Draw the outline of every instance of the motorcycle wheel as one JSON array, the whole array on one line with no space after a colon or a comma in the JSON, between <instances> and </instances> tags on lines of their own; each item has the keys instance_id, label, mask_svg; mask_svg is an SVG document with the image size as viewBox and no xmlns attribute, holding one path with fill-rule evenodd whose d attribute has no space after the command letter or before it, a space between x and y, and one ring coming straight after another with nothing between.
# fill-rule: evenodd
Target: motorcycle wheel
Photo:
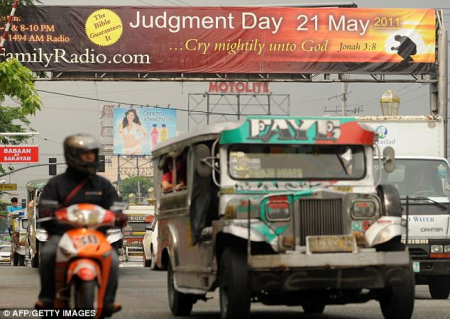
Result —
<instances>
[{"instance_id":1,"label":"motorcycle wheel","mask_svg":"<svg viewBox=\"0 0 450 319\"><path fill-rule=\"evenodd\" d=\"M75 305L77 309L94 309L94 306L96 297L97 285L96 281L80 281L77 285L75 295ZM95 318L94 316L92 317L86 317L89 318Z\"/></svg>"}]
</instances>

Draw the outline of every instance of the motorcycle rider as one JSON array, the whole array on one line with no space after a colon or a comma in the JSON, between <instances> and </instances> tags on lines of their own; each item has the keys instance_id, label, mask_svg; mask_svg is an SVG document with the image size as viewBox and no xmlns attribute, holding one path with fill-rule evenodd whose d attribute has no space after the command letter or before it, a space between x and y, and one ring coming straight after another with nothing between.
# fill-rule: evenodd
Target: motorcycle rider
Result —
<instances>
[{"instance_id":1,"label":"motorcycle rider","mask_svg":"<svg viewBox=\"0 0 450 319\"><path fill-rule=\"evenodd\" d=\"M115 189L108 180L100 176L96 175L98 166L98 156L100 144L93 136L85 134L76 134L66 138L64 142L64 152L66 163L68 167L65 173L56 176L49 180L44 188L40 198L40 203L44 200L51 200L56 201L64 207L80 203L91 203L109 210L114 202L119 201L119 197ZM41 258L39 269L41 284L39 299L36 304L36 308L41 309L53 308L53 304L55 296L55 276L56 254L59 241L66 230L60 224L56 225L55 221L45 222L44 227L49 234L49 238L41 252ZM114 312L118 311L122 308L119 303L115 303L115 295L118 283L118 270L119 264L117 252L113 249L109 279L105 293L104 312L106 316L110 316ZM116 213L116 226L122 226L126 224L127 218L125 214ZM40 207L39 212L40 218L47 216L52 213L44 207Z\"/></svg>"}]
</instances>

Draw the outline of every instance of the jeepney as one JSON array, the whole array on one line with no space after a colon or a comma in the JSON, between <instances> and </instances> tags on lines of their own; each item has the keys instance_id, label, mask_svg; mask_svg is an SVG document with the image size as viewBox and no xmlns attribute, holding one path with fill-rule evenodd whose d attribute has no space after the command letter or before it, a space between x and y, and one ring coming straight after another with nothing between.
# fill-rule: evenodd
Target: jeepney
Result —
<instances>
[{"instance_id":1,"label":"jeepney","mask_svg":"<svg viewBox=\"0 0 450 319\"><path fill-rule=\"evenodd\" d=\"M137 256L142 257L143 253L143 241L146 230L146 225L152 221L154 216L154 206L145 205L141 206L130 206L122 212L128 216L128 221L127 225L123 229L123 242L124 256L126 261L128 261L130 256Z\"/></svg>"},{"instance_id":2,"label":"jeepney","mask_svg":"<svg viewBox=\"0 0 450 319\"><path fill-rule=\"evenodd\" d=\"M41 227L38 221L38 212L37 205L39 201L40 194L42 193L44 187L48 181L48 179L38 179L29 181L26 185L27 193L27 201L28 205L27 209L28 215L28 219L27 238L26 245L30 255L30 263L33 268L37 268L39 266L40 258L40 253L42 249L45 242L47 241L48 237L47 231Z\"/></svg>"},{"instance_id":3,"label":"jeepney","mask_svg":"<svg viewBox=\"0 0 450 319\"><path fill-rule=\"evenodd\" d=\"M244 121L217 123L173 138L159 144L153 151L158 236L157 267L167 270L170 311L177 316L189 316L196 300L208 300L207 293L219 289L221 318L249 318L251 302L260 302L267 305L301 305L305 313L322 313L326 305L366 302L373 299L378 300L384 317L389 319L410 318L414 308L414 277L407 248L400 240L405 228L397 189L390 185L378 185L373 173L374 160L388 172L395 169L394 150L388 147L381 155L376 144L377 138L372 129L356 122L355 118L248 117ZM186 187L169 191L162 191L162 175L168 173L168 164L179 169L172 171L172 184L176 185L179 178L184 179Z\"/></svg>"}]
</instances>

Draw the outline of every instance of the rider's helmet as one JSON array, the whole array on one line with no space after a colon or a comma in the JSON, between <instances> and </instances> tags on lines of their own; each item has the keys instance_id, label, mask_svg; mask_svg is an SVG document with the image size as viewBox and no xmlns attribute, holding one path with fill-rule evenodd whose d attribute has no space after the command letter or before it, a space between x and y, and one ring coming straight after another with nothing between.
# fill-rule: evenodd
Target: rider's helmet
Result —
<instances>
[{"instance_id":1,"label":"rider's helmet","mask_svg":"<svg viewBox=\"0 0 450 319\"><path fill-rule=\"evenodd\" d=\"M99 165L98 158L99 151L100 145L97 139L91 135L85 134L76 134L67 137L64 142L64 153L66 162L68 166L84 174L93 175L96 173ZM82 152L91 151L91 150L95 152L95 161L89 163L81 160L80 155Z\"/></svg>"}]
</instances>

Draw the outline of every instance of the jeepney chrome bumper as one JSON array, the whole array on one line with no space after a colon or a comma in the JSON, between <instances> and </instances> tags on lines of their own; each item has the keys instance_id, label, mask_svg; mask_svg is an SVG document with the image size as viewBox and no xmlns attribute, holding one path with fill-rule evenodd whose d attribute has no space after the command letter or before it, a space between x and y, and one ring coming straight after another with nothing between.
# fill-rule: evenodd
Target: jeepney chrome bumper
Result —
<instances>
[{"instance_id":1,"label":"jeepney chrome bumper","mask_svg":"<svg viewBox=\"0 0 450 319\"><path fill-rule=\"evenodd\" d=\"M291 291L303 289L320 289L324 288L347 289L371 289L389 286L401 285L407 279L407 275L410 270L410 259L408 251L400 252L378 252L374 251L354 253L313 254L309 255L305 254L255 255L248 258L250 284L253 291Z\"/></svg>"}]
</instances>

